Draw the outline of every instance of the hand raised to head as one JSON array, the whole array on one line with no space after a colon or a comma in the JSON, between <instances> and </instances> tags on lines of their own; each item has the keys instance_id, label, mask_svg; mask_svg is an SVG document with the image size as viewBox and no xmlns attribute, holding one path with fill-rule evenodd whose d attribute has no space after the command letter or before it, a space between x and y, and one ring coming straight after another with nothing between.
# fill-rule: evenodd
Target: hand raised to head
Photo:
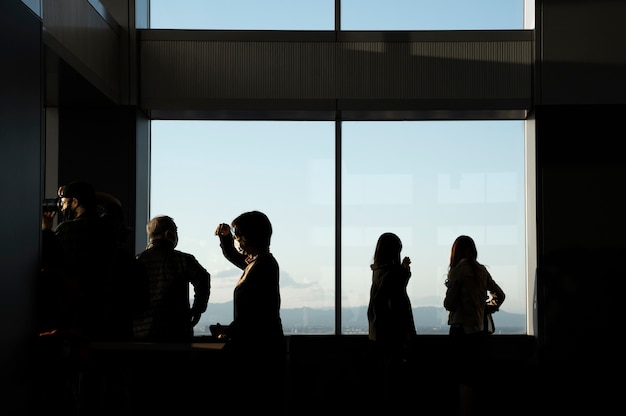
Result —
<instances>
[{"instance_id":1,"label":"hand raised to head","mask_svg":"<svg viewBox=\"0 0 626 416\"><path fill-rule=\"evenodd\" d=\"M214 235L219 236L226 236L230 234L230 227L229 225L225 223L222 223L218 225L214 233Z\"/></svg>"}]
</instances>

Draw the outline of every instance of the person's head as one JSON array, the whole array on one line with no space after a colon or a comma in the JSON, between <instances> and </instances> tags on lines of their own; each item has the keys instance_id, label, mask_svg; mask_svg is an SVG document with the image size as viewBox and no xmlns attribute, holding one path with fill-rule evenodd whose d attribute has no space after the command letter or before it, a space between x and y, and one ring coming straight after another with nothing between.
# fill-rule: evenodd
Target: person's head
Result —
<instances>
[{"instance_id":1,"label":"person's head","mask_svg":"<svg viewBox=\"0 0 626 416\"><path fill-rule=\"evenodd\" d=\"M373 262L374 266L389 264L401 264L400 255L402 248L402 244L400 239L395 233L387 232L380 235L375 250Z\"/></svg>"},{"instance_id":2,"label":"person's head","mask_svg":"<svg viewBox=\"0 0 626 416\"><path fill-rule=\"evenodd\" d=\"M110 226L118 230L118 238L119 242L124 242L129 238L132 231L131 227L126 227L124 223L124 212L120 200L108 193L97 191L96 195L98 207L98 213L100 217L105 219Z\"/></svg>"},{"instance_id":3,"label":"person's head","mask_svg":"<svg viewBox=\"0 0 626 416\"><path fill-rule=\"evenodd\" d=\"M467 259L474 263L477 261L477 249L474 241L471 237L464 235L459 235L455 240L452 246L450 256L450 268L455 267L462 259Z\"/></svg>"},{"instance_id":4,"label":"person's head","mask_svg":"<svg viewBox=\"0 0 626 416\"><path fill-rule=\"evenodd\" d=\"M80 181L72 182L60 187L58 190L58 196L60 199L60 210L65 220L72 220L86 213L95 213L97 210L97 201L96 194L93 187L88 183Z\"/></svg>"},{"instance_id":5,"label":"person's head","mask_svg":"<svg viewBox=\"0 0 626 416\"><path fill-rule=\"evenodd\" d=\"M118 222L123 223L124 219L122 205L119 199L108 193L98 191L94 194L96 194L97 205L98 211L100 216L105 216L109 217Z\"/></svg>"},{"instance_id":6,"label":"person's head","mask_svg":"<svg viewBox=\"0 0 626 416\"><path fill-rule=\"evenodd\" d=\"M146 231L150 242L161 239L166 239L172 242L175 248L177 246L178 240L177 226L172 218L168 216L163 215L152 218L146 226Z\"/></svg>"},{"instance_id":7,"label":"person's head","mask_svg":"<svg viewBox=\"0 0 626 416\"><path fill-rule=\"evenodd\" d=\"M241 248L248 254L254 254L269 251L270 244L272 233L272 226L270 221L264 213L257 211L249 211L240 215L233 220L231 225L235 239L239 242Z\"/></svg>"}]
</instances>

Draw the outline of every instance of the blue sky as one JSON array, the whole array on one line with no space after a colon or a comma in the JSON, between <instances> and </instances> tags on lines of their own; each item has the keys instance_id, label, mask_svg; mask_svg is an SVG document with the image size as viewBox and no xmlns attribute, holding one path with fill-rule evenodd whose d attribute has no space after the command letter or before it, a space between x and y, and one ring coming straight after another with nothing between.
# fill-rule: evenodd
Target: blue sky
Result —
<instances>
[{"instance_id":1,"label":"blue sky","mask_svg":"<svg viewBox=\"0 0 626 416\"><path fill-rule=\"evenodd\" d=\"M341 30L491 30L522 29L524 25L524 0L342 0ZM334 0L230 0L226 2L218 0L151 0L151 28L160 28L238 30L334 30Z\"/></svg>"},{"instance_id":2,"label":"blue sky","mask_svg":"<svg viewBox=\"0 0 626 416\"><path fill-rule=\"evenodd\" d=\"M409 122L343 123L342 193L343 289L346 305L357 306L366 302L371 258L379 234L388 231L396 232L404 242L404 253L413 259L413 278L409 288L415 306L440 306L450 246L457 234L472 234L479 246L479 257L508 290L507 310L521 313L524 309L524 248L524 121L502 121L498 122ZM194 254L214 276L212 302L229 301L239 272L223 259L213 232L219 222L231 222L241 212L257 209L268 214L274 225L273 251L281 264L284 307L311 306L332 306L334 299L334 203L335 196L334 123L323 122L154 121L152 131L151 216L165 214L174 217L179 227L180 249Z\"/></svg>"}]
</instances>

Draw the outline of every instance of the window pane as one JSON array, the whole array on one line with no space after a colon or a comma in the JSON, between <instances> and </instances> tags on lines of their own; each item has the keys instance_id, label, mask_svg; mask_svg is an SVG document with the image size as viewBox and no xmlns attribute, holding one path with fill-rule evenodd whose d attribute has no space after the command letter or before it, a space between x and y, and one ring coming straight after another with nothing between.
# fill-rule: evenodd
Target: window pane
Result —
<instances>
[{"instance_id":1,"label":"window pane","mask_svg":"<svg viewBox=\"0 0 626 416\"><path fill-rule=\"evenodd\" d=\"M224 30L334 30L334 0L227 0L150 0L150 27L154 29L201 29Z\"/></svg>"},{"instance_id":2,"label":"window pane","mask_svg":"<svg viewBox=\"0 0 626 416\"><path fill-rule=\"evenodd\" d=\"M179 239L178 249L193 254L212 276L212 286L208 309L195 329L197 335L208 335L208 325L216 323L228 324L232 319L232 303L233 289L242 272L224 259L214 230L219 223L229 223L244 211L259 210L267 214L273 226L271 250L279 262L284 333L334 333L335 269L335 207L335 128L333 122L283 122L201 121L152 121L150 217L162 214L172 216L178 225Z\"/></svg>"},{"instance_id":3,"label":"window pane","mask_svg":"<svg viewBox=\"0 0 626 416\"><path fill-rule=\"evenodd\" d=\"M526 275L524 121L407 121L403 122L343 122L342 127L342 268L342 333L367 333L367 319L364 309L368 303L371 280L370 266L378 237L384 232L395 232L403 242L402 256L410 256L412 275L408 288L418 333L448 333L447 316L442 306L451 244L458 235L465 234L472 236L477 244L480 262L484 264L507 295L502 309L493 316L499 333L526 333Z\"/></svg>"},{"instance_id":4,"label":"window pane","mask_svg":"<svg viewBox=\"0 0 626 416\"><path fill-rule=\"evenodd\" d=\"M524 0L364 0L341 0L341 30L511 30L524 28Z\"/></svg>"},{"instance_id":5,"label":"window pane","mask_svg":"<svg viewBox=\"0 0 626 416\"><path fill-rule=\"evenodd\" d=\"M534 7L531 0L440 0L436 1L414 0L341 0L341 30L513 30L534 27L534 21L524 23L524 19L533 18ZM150 28L158 29L262 30L335 30L334 0L231 0L226 2L213 0L150 0Z\"/></svg>"}]
</instances>

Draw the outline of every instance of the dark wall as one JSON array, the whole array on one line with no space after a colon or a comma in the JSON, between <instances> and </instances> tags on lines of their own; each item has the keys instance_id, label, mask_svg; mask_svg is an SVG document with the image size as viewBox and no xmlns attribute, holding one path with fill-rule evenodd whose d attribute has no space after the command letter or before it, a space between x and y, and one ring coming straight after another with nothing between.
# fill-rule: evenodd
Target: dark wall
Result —
<instances>
[{"instance_id":1,"label":"dark wall","mask_svg":"<svg viewBox=\"0 0 626 416\"><path fill-rule=\"evenodd\" d=\"M128 106L88 107L83 108L72 107L59 109L59 185L78 180L83 180L92 184L97 191L109 193L119 199L122 205L127 226L134 227L135 214L136 176L136 133L137 117L135 107ZM128 242L129 250L134 253L134 240L131 235Z\"/></svg>"},{"instance_id":2,"label":"dark wall","mask_svg":"<svg viewBox=\"0 0 626 416\"><path fill-rule=\"evenodd\" d=\"M613 387L600 376L601 372L616 365L621 354L614 317L621 316L616 306L622 302L616 298L625 275L621 271L626 245L626 223L623 206L623 191L626 178L626 161L621 150L623 133L622 116L626 105L580 106L543 106L536 109L538 263L537 280L538 285L539 345L538 355L544 374L538 379L546 384L546 393L554 383L563 388L549 397L561 407L570 406L572 410L595 403L605 406L614 402Z\"/></svg>"},{"instance_id":3,"label":"dark wall","mask_svg":"<svg viewBox=\"0 0 626 416\"><path fill-rule=\"evenodd\" d=\"M35 283L38 275L41 217L42 173L42 120L41 25L39 19L18 0L2 0L0 4L0 50L2 54L0 100L0 191L2 195L0 206L2 246L0 252L0 334L0 411L4 414L15 414L21 409L26 409L31 399L29 395L30 390L29 363L32 358L30 349L36 329L35 320L36 305L34 301Z\"/></svg>"},{"instance_id":4,"label":"dark wall","mask_svg":"<svg viewBox=\"0 0 626 416\"><path fill-rule=\"evenodd\" d=\"M284 401L277 404L275 415L296 416L316 416L329 414L380 415L394 413L374 411L382 396L381 380L377 379L371 346L366 336L358 335L294 335L288 337L288 371L284 380L276 380L273 374L267 374L267 383L275 387ZM130 372L130 386L134 416L162 414L165 409L175 409L174 414L184 415L200 411L240 414L238 403L224 403L223 399L233 388L242 387L247 390L241 397L254 402L253 395L260 386L247 386L244 379L238 387L224 382L223 374L229 370L224 350L196 347L143 348L140 344L137 349L115 351L117 362L124 362ZM483 378L491 393L479 413L491 408L500 409L504 415L534 415L538 406L534 367L528 360L535 350L533 337L507 336L492 336L486 340L486 357L493 357L486 362ZM408 362L409 376L401 381L406 393L406 413L445 416L458 416L452 353L446 336L417 336ZM101 351L108 357L112 351Z\"/></svg>"},{"instance_id":5,"label":"dark wall","mask_svg":"<svg viewBox=\"0 0 626 416\"><path fill-rule=\"evenodd\" d=\"M606 318L615 305L607 296L621 279L620 262L626 251L626 220L623 207L623 191L626 178L626 161L621 150L622 113L626 110L626 105L610 106L546 106L537 108L538 243L538 275L543 291L540 306L542 353L545 360L594 359L587 356L599 340L584 336L583 328L593 329L595 334L610 333L610 321ZM603 306L589 308L590 303Z\"/></svg>"},{"instance_id":6,"label":"dark wall","mask_svg":"<svg viewBox=\"0 0 626 416\"><path fill-rule=\"evenodd\" d=\"M626 10L626 2L613 0L537 0L537 96L535 100L537 181L537 261L538 361L540 365L535 381L545 403L543 409L561 414L592 410L595 415L617 406L620 395L613 384L604 381L604 373L616 368L621 359L621 341L617 338L620 312L617 307L624 277L620 270L626 247L623 237L626 227L621 201L626 177L626 161L622 152L623 116L626 106L626 56L624 52L626 28L620 20Z\"/></svg>"},{"instance_id":7,"label":"dark wall","mask_svg":"<svg viewBox=\"0 0 626 416\"><path fill-rule=\"evenodd\" d=\"M536 25L539 35L537 39L539 43L541 62L540 103L548 105L579 104L623 104L626 93L626 79L623 74L626 70L625 29L623 18L626 14L626 3L622 0L534 0L539 18Z\"/></svg>"}]
</instances>

